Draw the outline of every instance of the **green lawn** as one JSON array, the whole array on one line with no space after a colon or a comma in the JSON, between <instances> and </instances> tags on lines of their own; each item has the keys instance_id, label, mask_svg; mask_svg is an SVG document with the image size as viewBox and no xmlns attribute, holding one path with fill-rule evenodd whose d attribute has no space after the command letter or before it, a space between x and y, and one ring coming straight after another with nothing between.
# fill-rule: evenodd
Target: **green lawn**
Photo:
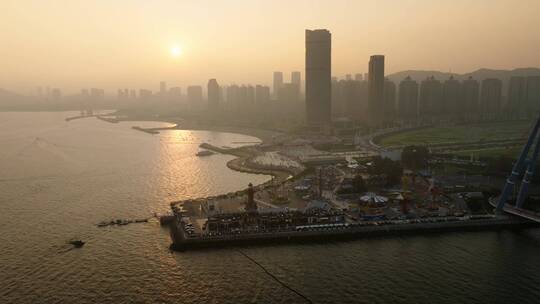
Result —
<instances>
[{"instance_id":1,"label":"green lawn","mask_svg":"<svg viewBox=\"0 0 540 304\"><path fill-rule=\"evenodd\" d=\"M480 159L493 157L506 156L514 158L517 158L522 149L522 146L515 146L511 147L500 147L484 149L461 150L461 151L451 153L451 154L459 156L469 157L473 153L476 160L479 156Z\"/></svg>"},{"instance_id":2,"label":"green lawn","mask_svg":"<svg viewBox=\"0 0 540 304\"><path fill-rule=\"evenodd\" d=\"M444 127L436 127L428 128L406 132L384 136L379 139L379 144L383 146L412 145L424 145L448 143L471 142L489 140L520 138L526 137L531 127L531 122L527 121L512 121L510 122L499 122L481 123Z\"/></svg>"}]
</instances>

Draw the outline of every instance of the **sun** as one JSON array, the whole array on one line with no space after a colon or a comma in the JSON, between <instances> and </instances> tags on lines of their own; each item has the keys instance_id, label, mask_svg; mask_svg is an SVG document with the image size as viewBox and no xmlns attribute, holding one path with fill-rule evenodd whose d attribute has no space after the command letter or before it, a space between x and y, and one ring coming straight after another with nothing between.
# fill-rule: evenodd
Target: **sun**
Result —
<instances>
[{"instance_id":1,"label":"sun","mask_svg":"<svg viewBox=\"0 0 540 304\"><path fill-rule=\"evenodd\" d=\"M177 57L181 56L183 52L181 47L177 45L175 45L170 48L170 52L171 56L176 57Z\"/></svg>"}]
</instances>

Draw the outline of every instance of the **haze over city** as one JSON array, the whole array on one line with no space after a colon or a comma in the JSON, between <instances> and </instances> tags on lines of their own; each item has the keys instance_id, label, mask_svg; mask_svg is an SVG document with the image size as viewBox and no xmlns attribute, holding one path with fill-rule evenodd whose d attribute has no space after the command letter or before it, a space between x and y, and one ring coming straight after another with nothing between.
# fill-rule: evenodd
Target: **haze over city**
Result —
<instances>
[{"instance_id":1,"label":"haze over city","mask_svg":"<svg viewBox=\"0 0 540 304\"><path fill-rule=\"evenodd\" d=\"M403 0L399 1L291 0L174 0L0 0L0 304L21 303L466 303L538 303L540 293L540 164L540 1L466 0Z\"/></svg>"},{"instance_id":2,"label":"haze over city","mask_svg":"<svg viewBox=\"0 0 540 304\"><path fill-rule=\"evenodd\" d=\"M208 78L217 78L223 84L260 83L271 85L271 71L304 70L304 28L328 28L332 33L332 74L338 76L355 71L366 73L368 57L373 54L386 54L386 74L406 70L435 70L458 73L471 72L479 68L508 69L539 66L540 40L540 23L537 17L540 2L534 0L520 1L488 0L474 1L344 1L160 1L156 4L145 1L20 1L4 0L0 5L0 40L3 44L0 53L0 87L26 94L34 93L36 86L61 87L67 93L73 93L86 86L99 87L114 91L120 87L155 88L160 79L179 86L204 85ZM174 54L173 48L180 49L180 53Z\"/></svg>"}]
</instances>

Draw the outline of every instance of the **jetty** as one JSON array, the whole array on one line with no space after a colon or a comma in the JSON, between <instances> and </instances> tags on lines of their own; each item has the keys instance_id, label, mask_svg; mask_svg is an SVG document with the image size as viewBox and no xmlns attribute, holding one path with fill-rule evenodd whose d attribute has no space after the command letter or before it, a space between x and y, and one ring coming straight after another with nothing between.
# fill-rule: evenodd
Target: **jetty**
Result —
<instances>
[{"instance_id":1,"label":"jetty","mask_svg":"<svg viewBox=\"0 0 540 304\"><path fill-rule=\"evenodd\" d=\"M96 115L96 118L106 122L113 123L118 123L119 121L120 120L115 117L107 117L103 115Z\"/></svg>"},{"instance_id":2,"label":"jetty","mask_svg":"<svg viewBox=\"0 0 540 304\"><path fill-rule=\"evenodd\" d=\"M102 221L95 226L99 227L118 226L122 226L134 223L144 223L148 222L150 218L142 218L138 219L114 219L107 221Z\"/></svg>"},{"instance_id":3,"label":"jetty","mask_svg":"<svg viewBox=\"0 0 540 304\"><path fill-rule=\"evenodd\" d=\"M159 131L151 129L148 129L137 126L133 126L132 129L144 132L150 134L154 135L155 134L159 134Z\"/></svg>"},{"instance_id":4,"label":"jetty","mask_svg":"<svg viewBox=\"0 0 540 304\"><path fill-rule=\"evenodd\" d=\"M456 231L479 231L486 230L519 229L540 226L536 223L511 216L485 216L483 217L465 217L461 218L453 217L407 221L378 221L338 225L333 224L323 225L298 226L285 230L266 232L250 232L215 235L205 235L187 234L183 228L183 224L177 220L171 228L172 249L177 250L244 245L250 245L264 243L289 243L301 241L313 242L347 240L372 237Z\"/></svg>"}]
</instances>

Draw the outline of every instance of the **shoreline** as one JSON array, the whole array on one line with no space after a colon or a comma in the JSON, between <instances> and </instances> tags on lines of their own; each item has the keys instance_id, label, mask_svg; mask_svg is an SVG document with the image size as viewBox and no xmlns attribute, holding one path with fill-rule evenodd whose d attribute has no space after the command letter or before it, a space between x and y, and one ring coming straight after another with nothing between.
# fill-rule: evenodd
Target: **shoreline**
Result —
<instances>
[{"instance_id":1,"label":"shoreline","mask_svg":"<svg viewBox=\"0 0 540 304\"><path fill-rule=\"evenodd\" d=\"M497 231L509 229L522 229L539 227L540 224L518 218L507 217L478 220L471 219L450 222L430 223L401 224L382 226L367 226L353 227L331 230L293 231L266 233L256 233L236 235L226 235L209 238L187 238L182 231L176 221L170 225L170 231L172 242L170 249L177 251L231 247L239 246L268 244L272 245L287 244L317 243L350 241L368 238L417 235L422 235L438 233L477 231Z\"/></svg>"},{"instance_id":2,"label":"shoreline","mask_svg":"<svg viewBox=\"0 0 540 304\"><path fill-rule=\"evenodd\" d=\"M124 118L117 118L116 121L121 122L150 121L174 124L170 127L144 128L133 129L151 134L156 134L160 130L212 131L217 132L240 134L257 138L261 142L256 144L250 144L236 148L228 149L222 149L205 143L203 148L223 154L232 155L236 157L225 164L230 169L239 172L251 174L268 175L271 179L261 184L255 185L258 188L265 188L270 184L280 184L291 177L294 177L302 172L296 174L290 170L285 168L263 168L252 163L251 160L257 155L257 151L254 151L253 148L264 144L268 145L276 136L285 134L280 132L250 127L243 128L238 126L219 125L204 123L199 123L188 120L161 119L157 118L142 119L134 120L134 118L128 117Z\"/></svg>"},{"instance_id":3,"label":"shoreline","mask_svg":"<svg viewBox=\"0 0 540 304\"><path fill-rule=\"evenodd\" d=\"M244 128L237 126L218 125L205 123L203 124L187 120L181 120L157 118L137 119L130 117L121 117L117 117L111 120L99 118L103 121L111 123L126 122L146 122L150 121L155 122L172 124L172 126L166 127L144 128L133 126L132 129L153 135L158 134L160 130L215 131L213 132L231 133L254 137L261 141L260 143L250 144L235 148L225 149L217 147L207 143L201 144L202 148L223 154L231 155L235 157L226 163L227 168L231 170L243 173L262 175L268 175L270 179L260 184L254 185L255 189L266 189L269 187L277 187L288 180L302 174L304 172L295 172L290 169L270 166L266 167L253 163L252 159L259 155L256 147L264 144L268 145L277 136L285 133L274 131L249 127ZM219 194L214 197L219 197L228 196L231 192ZM175 205L178 201L172 201L171 206ZM236 192L244 192L247 188ZM206 199L209 197L200 197L199 199Z\"/></svg>"}]
</instances>

